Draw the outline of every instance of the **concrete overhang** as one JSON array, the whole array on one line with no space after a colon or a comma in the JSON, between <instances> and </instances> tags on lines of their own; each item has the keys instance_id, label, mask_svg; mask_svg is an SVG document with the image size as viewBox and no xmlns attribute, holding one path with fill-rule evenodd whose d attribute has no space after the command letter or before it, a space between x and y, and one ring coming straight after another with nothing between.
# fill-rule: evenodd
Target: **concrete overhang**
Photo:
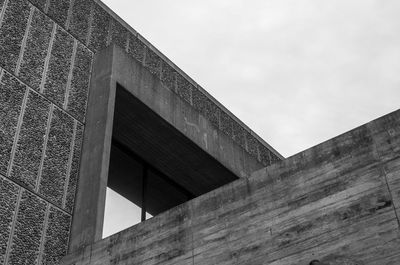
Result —
<instances>
[{"instance_id":1,"label":"concrete overhang","mask_svg":"<svg viewBox=\"0 0 400 265\"><path fill-rule=\"evenodd\" d=\"M104 212L105 194L109 171L126 179L112 184L123 190L124 195L129 199L129 177L124 173L129 173L129 160L121 161L125 158L122 149L131 151L165 174L175 183L186 190L195 197L210 191L241 177L248 177L255 171L260 169L264 166L229 137L222 133L207 119L182 98L162 84L160 79L117 46L111 46L96 54L93 66L89 96L79 182L70 243L70 252L101 239ZM110 161L110 154L117 158ZM113 142L124 147L119 149Z\"/></svg>"}]
</instances>

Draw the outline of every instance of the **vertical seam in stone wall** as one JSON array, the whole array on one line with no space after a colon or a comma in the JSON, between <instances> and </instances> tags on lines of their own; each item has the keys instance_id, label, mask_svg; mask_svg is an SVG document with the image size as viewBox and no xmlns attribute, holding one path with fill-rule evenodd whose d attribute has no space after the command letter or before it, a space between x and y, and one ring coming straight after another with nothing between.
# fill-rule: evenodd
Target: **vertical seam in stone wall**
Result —
<instances>
[{"instance_id":1,"label":"vertical seam in stone wall","mask_svg":"<svg viewBox=\"0 0 400 265\"><path fill-rule=\"evenodd\" d=\"M72 13L74 2L74 0L71 0L69 6L68 12L67 15L67 19L65 23L65 29L69 30L70 23L72 18Z\"/></svg>"},{"instance_id":2,"label":"vertical seam in stone wall","mask_svg":"<svg viewBox=\"0 0 400 265\"><path fill-rule=\"evenodd\" d=\"M44 9L44 13L48 14L47 13L50 5L50 0L46 0L45 6Z\"/></svg>"},{"instance_id":3,"label":"vertical seam in stone wall","mask_svg":"<svg viewBox=\"0 0 400 265\"><path fill-rule=\"evenodd\" d=\"M89 78L87 90L86 95L86 100L84 108L85 112L85 113L83 117L83 121L82 122L80 121L76 118L73 119L77 121L81 124L84 125L86 121L86 116L88 104L88 102L90 91L92 79L91 77L93 70L93 60L91 60L89 69ZM93 59L93 54L92 57Z\"/></svg>"},{"instance_id":4,"label":"vertical seam in stone wall","mask_svg":"<svg viewBox=\"0 0 400 265\"><path fill-rule=\"evenodd\" d=\"M9 239L8 240L6 252L5 257L4 264L8 265L9 254L11 250L12 241L16 224L18 214L20 203L22 196L23 188L19 187L19 192L17 197L17 201L14 215L12 219L12 223L10 231Z\"/></svg>"},{"instance_id":5,"label":"vertical seam in stone wall","mask_svg":"<svg viewBox=\"0 0 400 265\"><path fill-rule=\"evenodd\" d=\"M130 37L129 30L126 30L126 34L125 32L126 36L125 47L125 52L128 53L129 49Z\"/></svg>"},{"instance_id":6,"label":"vertical seam in stone wall","mask_svg":"<svg viewBox=\"0 0 400 265\"><path fill-rule=\"evenodd\" d=\"M147 51L148 47L145 45L143 51L143 59L141 63L140 61L141 65L145 66L144 65L146 61L147 53Z\"/></svg>"},{"instance_id":7,"label":"vertical seam in stone wall","mask_svg":"<svg viewBox=\"0 0 400 265\"><path fill-rule=\"evenodd\" d=\"M32 4L31 7L30 12L24 36L23 38L19 55L16 65L15 72L14 72L17 77L18 75L25 50L28 37L31 26L32 21L35 8Z\"/></svg>"},{"instance_id":8,"label":"vertical seam in stone wall","mask_svg":"<svg viewBox=\"0 0 400 265\"><path fill-rule=\"evenodd\" d=\"M111 42L112 38L112 21L114 20L110 19L109 20L108 29L107 36L106 45L109 46Z\"/></svg>"},{"instance_id":9,"label":"vertical seam in stone wall","mask_svg":"<svg viewBox=\"0 0 400 265\"><path fill-rule=\"evenodd\" d=\"M176 72L174 74L175 76L174 87L174 91L178 96L178 73Z\"/></svg>"},{"instance_id":10,"label":"vertical seam in stone wall","mask_svg":"<svg viewBox=\"0 0 400 265\"><path fill-rule=\"evenodd\" d=\"M67 109L69 97L69 95L71 87L72 78L73 74L74 66L77 50L78 43L77 40L74 39L73 53L72 54L71 59L70 70L68 76L66 87L65 97L64 100L63 108L66 112Z\"/></svg>"},{"instance_id":11,"label":"vertical seam in stone wall","mask_svg":"<svg viewBox=\"0 0 400 265\"><path fill-rule=\"evenodd\" d=\"M46 80L47 74L47 72L51 55L51 53L55 37L57 29L57 23L53 22L54 23L49 45L47 53L45 60L45 64L44 64L42 76L41 83L39 89L42 94L44 90L44 85Z\"/></svg>"},{"instance_id":12,"label":"vertical seam in stone wall","mask_svg":"<svg viewBox=\"0 0 400 265\"><path fill-rule=\"evenodd\" d=\"M47 203L47 205L45 215L44 224L42 233L40 241L39 251L38 260L37 264L42 264L42 261L44 252L45 238L48 226L48 221L50 210L50 203Z\"/></svg>"},{"instance_id":13,"label":"vertical seam in stone wall","mask_svg":"<svg viewBox=\"0 0 400 265\"><path fill-rule=\"evenodd\" d=\"M1 10L0 17L0 28L1 28L5 12L6 9L8 5L8 1L10 0L5 0L3 4L3 6Z\"/></svg>"},{"instance_id":14,"label":"vertical seam in stone wall","mask_svg":"<svg viewBox=\"0 0 400 265\"><path fill-rule=\"evenodd\" d=\"M94 18L94 1L91 2L91 3L89 19L88 24L88 30L85 43L83 44L87 47L89 46L90 38L91 38L93 22Z\"/></svg>"},{"instance_id":15,"label":"vertical seam in stone wall","mask_svg":"<svg viewBox=\"0 0 400 265\"><path fill-rule=\"evenodd\" d=\"M387 173L384 167L384 165L382 165L382 170L384 175L385 181L390 197L391 201L392 201L392 205L397 221L399 229L400 229L400 220L397 211L394 201L393 194L390 187L387 177Z\"/></svg>"},{"instance_id":16,"label":"vertical seam in stone wall","mask_svg":"<svg viewBox=\"0 0 400 265\"><path fill-rule=\"evenodd\" d=\"M17 148L17 144L19 139L19 135L23 120L23 118L25 111L27 103L28 96L30 91L28 87L26 87L26 89L22 103L20 115L18 119L17 124L16 131L13 144L11 151L10 160L9 165L8 163L7 177L10 177L11 171L13 165L15 154Z\"/></svg>"},{"instance_id":17,"label":"vertical seam in stone wall","mask_svg":"<svg viewBox=\"0 0 400 265\"><path fill-rule=\"evenodd\" d=\"M43 167L44 162L46 154L47 144L48 141L51 124L52 116L53 116L54 106L53 104L50 104L50 108L47 122L45 135L44 140L42 153L39 168L37 180L35 186L35 192L39 194L39 190L42 173Z\"/></svg>"},{"instance_id":18,"label":"vertical seam in stone wall","mask_svg":"<svg viewBox=\"0 0 400 265\"><path fill-rule=\"evenodd\" d=\"M64 190L62 202L62 208L64 209L65 207L67 196L68 189L70 177L71 167L72 167L72 163L74 152L75 141L77 128L77 123L75 119L74 121L73 131L72 140L70 146L70 151L67 166L66 177L64 185Z\"/></svg>"}]
</instances>

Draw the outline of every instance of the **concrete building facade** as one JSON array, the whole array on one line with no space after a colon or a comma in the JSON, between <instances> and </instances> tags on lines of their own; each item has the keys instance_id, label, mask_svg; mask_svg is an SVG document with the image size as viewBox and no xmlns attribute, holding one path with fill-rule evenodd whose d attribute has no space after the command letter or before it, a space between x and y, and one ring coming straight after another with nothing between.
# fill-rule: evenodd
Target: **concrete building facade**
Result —
<instances>
[{"instance_id":1,"label":"concrete building facade","mask_svg":"<svg viewBox=\"0 0 400 265\"><path fill-rule=\"evenodd\" d=\"M292 157L286 159L260 138L140 35L98 0L0 0L0 235L0 264L300 264L355 264L400 264L398 207L400 202L399 157L400 113L395 112ZM148 220L105 239L101 235L107 185L155 216Z\"/></svg>"}]
</instances>

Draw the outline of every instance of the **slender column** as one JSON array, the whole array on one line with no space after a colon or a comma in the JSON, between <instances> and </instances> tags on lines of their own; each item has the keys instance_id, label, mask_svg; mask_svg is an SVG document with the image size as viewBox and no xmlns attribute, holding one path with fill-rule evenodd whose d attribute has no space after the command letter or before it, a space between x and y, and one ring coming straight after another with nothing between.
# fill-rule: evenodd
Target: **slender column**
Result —
<instances>
[{"instance_id":1,"label":"slender column","mask_svg":"<svg viewBox=\"0 0 400 265\"><path fill-rule=\"evenodd\" d=\"M81 159L80 174L77 190L71 233L69 252L73 252L97 241L102 239L102 233L107 183L112 134L116 86L116 82L113 78L112 71L113 58L111 48L100 52L95 58L92 71L84 136Z\"/></svg>"},{"instance_id":2,"label":"slender column","mask_svg":"<svg viewBox=\"0 0 400 265\"><path fill-rule=\"evenodd\" d=\"M142 222L146 220L146 205L147 187L148 169L147 163L146 165L144 162L143 166L142 181L142 195L141 220Z\"/></svg>"}]
</instances>

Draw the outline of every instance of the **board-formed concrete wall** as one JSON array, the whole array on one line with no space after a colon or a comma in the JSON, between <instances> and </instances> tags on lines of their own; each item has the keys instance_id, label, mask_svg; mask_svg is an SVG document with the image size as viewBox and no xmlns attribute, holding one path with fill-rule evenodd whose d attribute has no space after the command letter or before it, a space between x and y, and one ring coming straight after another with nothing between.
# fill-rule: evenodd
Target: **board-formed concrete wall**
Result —
<instances>
[{"instance_id":1,"label":"board-formed concrete wall","mask_svg":"<svg viewBox=\"0 0 400 265\"><path fill-rule=\"evenodd\" d=\"M321 265L371 265L400 264L400 114L399 110L381 118L254 173L250 178L237 180L213 191L94 244L65 258L63 265L91 265L166 264L227 265L233 264L308 265L313 260L319 260Z\"/></svg>"},{"instance_id":2,"label":"board-formed concrete wall","mask_svg":"<svg viewBox=\"0 0 400 265\"><path fill-rule=\"evenodd\" d=\"M188 103L237 145L264 165L279 161L282 157L221 105L149 43L101 3L95 0L0 0L0 178L0 264L56 264L67 251L70 224L73 213L76 186L78 181L79 165L92 60L95 53L112 43L119 45L162 81L165 88L173 91Z\"/></svg>"}]
</instances>

